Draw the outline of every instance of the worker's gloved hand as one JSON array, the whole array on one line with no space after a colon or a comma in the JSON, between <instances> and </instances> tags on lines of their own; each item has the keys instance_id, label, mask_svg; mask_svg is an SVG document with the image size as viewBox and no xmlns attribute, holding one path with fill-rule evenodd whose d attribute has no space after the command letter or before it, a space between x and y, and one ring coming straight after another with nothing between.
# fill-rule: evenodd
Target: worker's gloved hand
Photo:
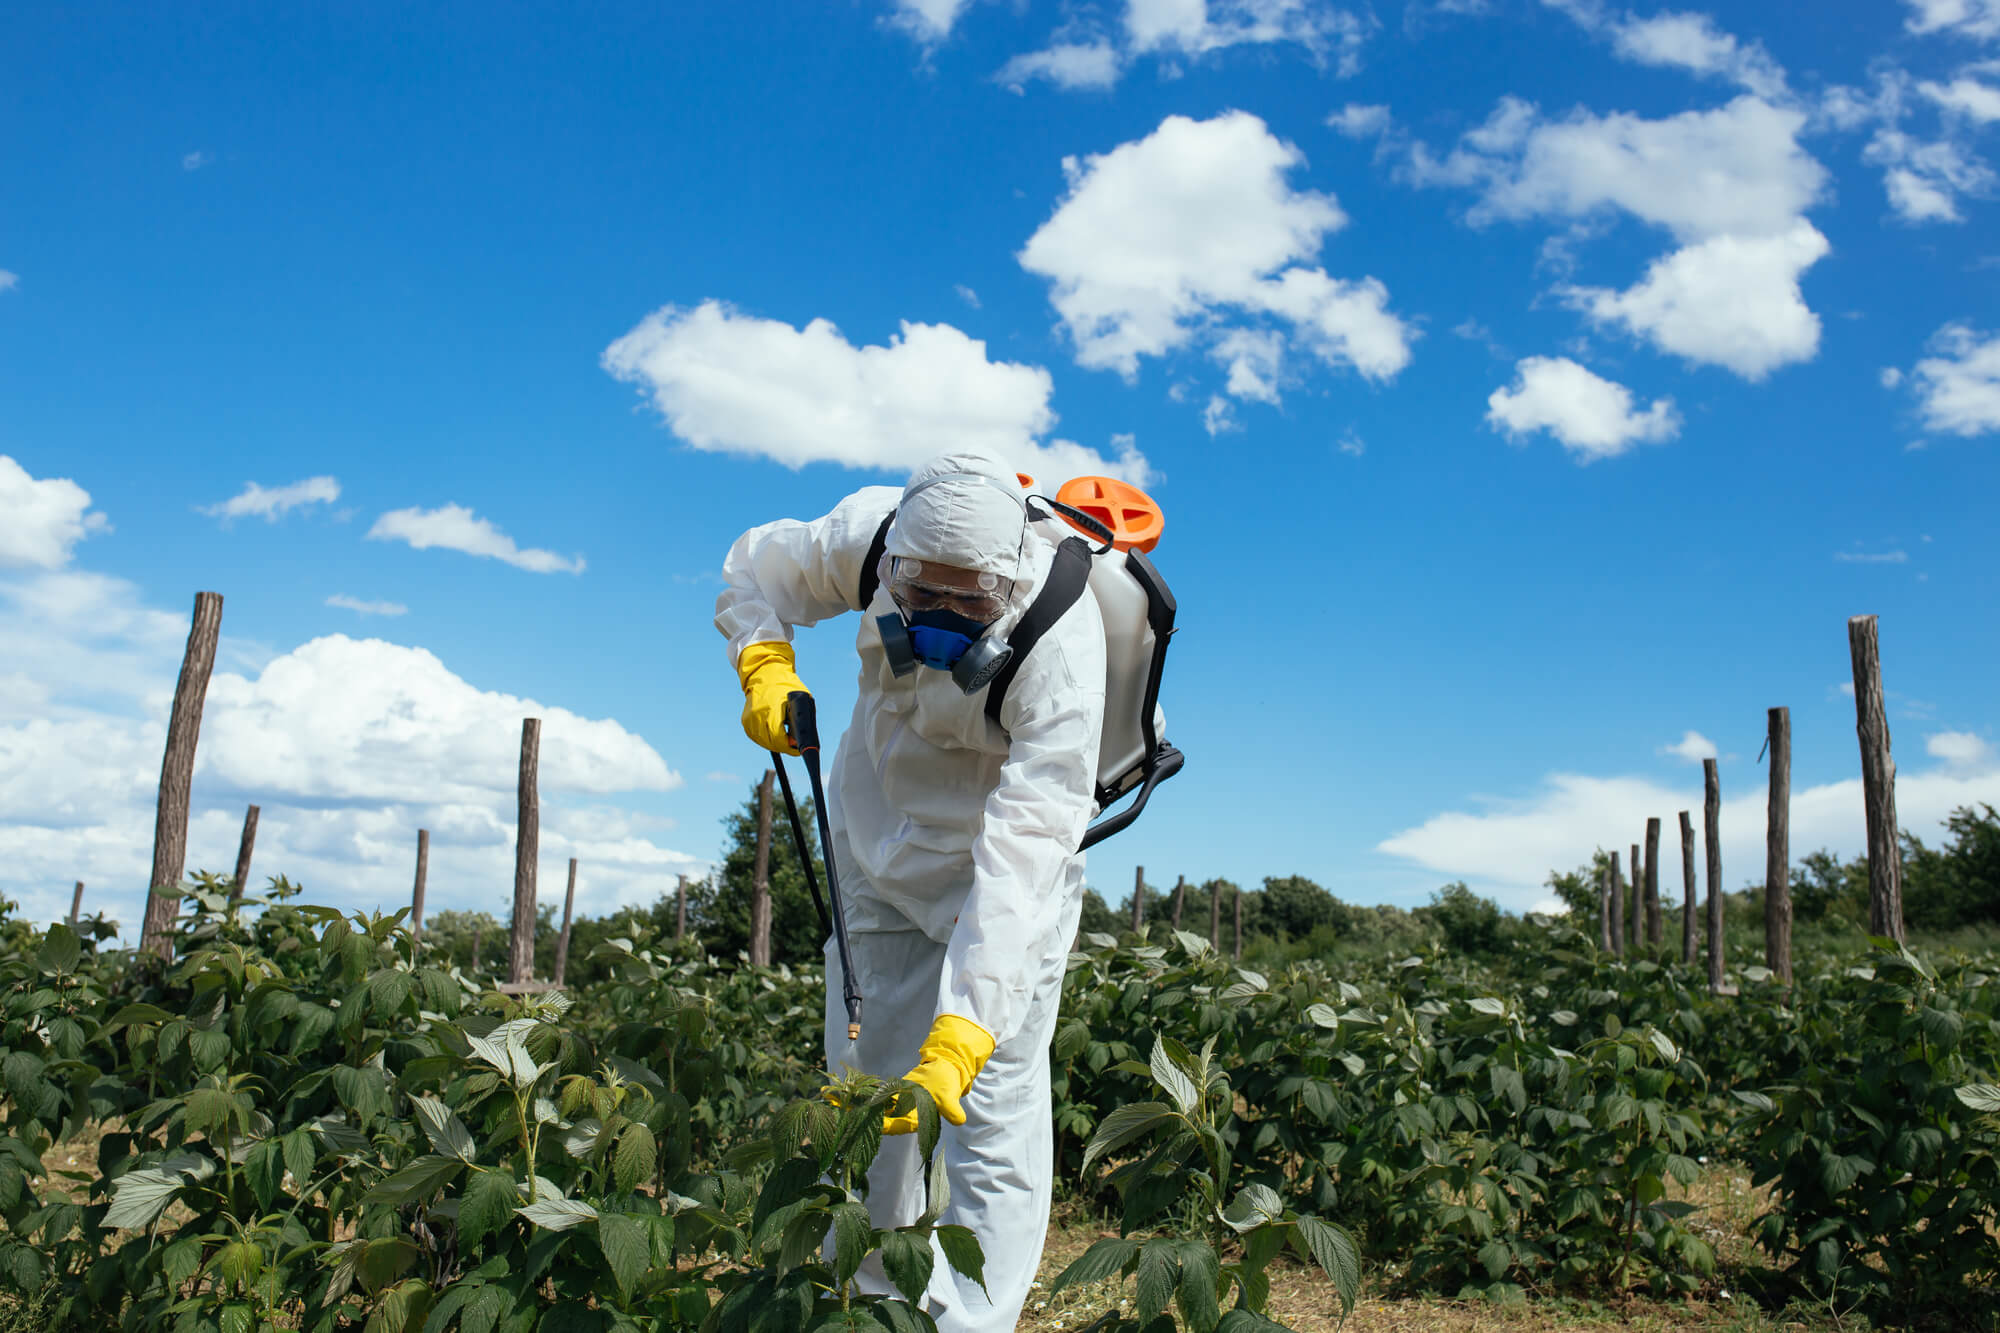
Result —
<instances>
[{"instance_id":1,"label":"worker's gloved hand","mask_svg":"<svg viewBox=\"0 0 2000 1333\"><path fill-rule=\"evenodd\" d=\"M785 733L786 705L790 693L806 691L795 671L794 650L790 644L775 640L751 644L738 655L737 668L745 696L742 723L746 735L757 744L773 752L796 755L800 752Z\"/></svg>"},{"instance_id":2,"label":"worker's gloved hand","mask_svg":"<svg viewBox=\"0 0 2000 1333\"><path fill-rule=\"evenodd\" d=\"M918 1064L904 1077L930 1093L943 1120L959 1126L967 1120L960 1101L996 1046L992 1035L981 1025L956 1015L946 1014L936 1019L926 1040L920 1047ZM885 1136L915 1132L919 1124L915 1110L908 1113L884 1117L883 1129Z\"/></svg>"}]
</instances>

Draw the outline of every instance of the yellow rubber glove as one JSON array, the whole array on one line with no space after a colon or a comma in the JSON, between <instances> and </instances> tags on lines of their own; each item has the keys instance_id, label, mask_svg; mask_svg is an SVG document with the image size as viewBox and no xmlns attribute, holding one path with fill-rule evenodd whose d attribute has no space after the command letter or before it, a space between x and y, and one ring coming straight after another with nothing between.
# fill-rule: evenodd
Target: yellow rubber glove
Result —
<instances>
[{"instance_id":1,"label":"yellow rubber glove","mask_svg":"<svg viewBox=\"0 0 2000 1333\"><path fill-rule=\"evenodd\" d=\"M795 671L794 650L790 644L776 641L751 644L738 655L737 668L745 696L742 723L746 736L769 751L798 756L799 751L785 733L786 704L790 693L806 690Z\"/></svg>"},{"instance_id":2,"label":"yellow rubber glove","mask_svg":"<svg viewBox=\"0 0 2000 1333\"><path fill-rule=\"evenodd\" d=\"M918 1064L904 1077L930 1093L942 1118L953 1125L962 1125L967 1118L960 1101L995 1048L994 1038L983 1026L959 1016L948 1014L937 1018L919 1051ZM906 1114L884 1117L883 1131L886 1136L915 1132L919 1124L914 1110Z\"/></svg>"}]
</instances>

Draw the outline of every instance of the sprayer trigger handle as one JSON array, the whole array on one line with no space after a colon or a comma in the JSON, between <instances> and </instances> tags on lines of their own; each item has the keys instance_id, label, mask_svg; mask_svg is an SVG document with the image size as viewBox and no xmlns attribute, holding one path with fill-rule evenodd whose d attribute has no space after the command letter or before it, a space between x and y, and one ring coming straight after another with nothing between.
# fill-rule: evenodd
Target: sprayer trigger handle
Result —
<instances>
[{"instance_id":1,"label":"sprayer trigger handle","mask_svg":"<svg viewBox=\"0 0 2000 1333\"><path fill-rule=\"evenodd\" d=\"M813 697L809 692L801 690L789 693L786 705L786 730L795 747L802 753L820 748L816 724L816 710Z\"/></svg>"}]
</instances>

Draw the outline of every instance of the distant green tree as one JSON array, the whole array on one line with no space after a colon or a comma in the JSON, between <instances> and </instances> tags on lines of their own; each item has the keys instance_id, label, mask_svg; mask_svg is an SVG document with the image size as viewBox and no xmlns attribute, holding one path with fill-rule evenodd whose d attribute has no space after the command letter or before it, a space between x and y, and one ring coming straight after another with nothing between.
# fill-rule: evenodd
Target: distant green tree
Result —
<instances>
[{"instance_id":1,"label":"distant green tree","mask_svg":"<svg viewBox=\"0 0 2000 1333\"><path fill-rule=\"evenodd\" d=\"M1594 931L1599 913L1599 897L1602 878L1609 865L1610 854L1600 848L1594 852L1591 863L1572 872L1551 871L1545 885L1563 903L1571 925Z\"/></svg>"},{"instance_id":2,"label":"distant green tree","mask_svg":"<svg viewBox=\"0 0 2000 1333\"><path fill-rule=\"evenodd\" d=\"M1122 923L1100 894L1093 888L1085 888L1078 928L1079 932L1090 932L1107 934L1115 936L1128 919Z\"/></svg>"},{"instance_id":3,"label":"distant green tree","mask_svg":"<svg viewBox=\"0 0 2000 1333\"><path fill-rule=\"evenodd\" d=\"M689 928L711 955L724 960L748 951L758 823L758 799L754 788L744 806L724 817L725 838L720 868L704 882L689 887ZM825 935L797 854L781 791L774 782L769 868L772 909L771 956L773 964L810 965L821 963ZM827 888L811 798L799 793L799 814L815 876L824 898Z\"/></svg>"},{"instance_id":4,"label":"distant green tree","mask_svg":"<svg viewBox=\"0 0 2000 1333\"><path fill-rule=\"evenodd\" d=\"M1349 911L1332 893L1303 876L1291 876L1264 878L1259 923L1260 933L1280 933L1288 939L1302 939L1320 927L1331 927L1338 931L1347 923Z\"/></svg>"},{"instance_id":5,"label":"distant green tree","mask_svg":"<svg viewBox=\"0 0 2000 1333\"><path fill-rule=\"evenodd\" d=\"M1495 902L1476 894L1462 881L1445 885L1434 893L1428 906L1417 909L1416 915L1427 920L1441 931L1448 946L1460 954L1487 955L1500 951L1507 941L1509 919Z\"/></svg>"},{"instance_id":6,"label":"distant green tree","mask_svg":"<svg viewBox=\"0 0 2000 1333\"><path fill-rule=\"evenodd\" d=\"M1983 804L1956 809L1945 821L1950 840L1936 849L1929 848L1907 830L1903 834L1903 903L1906 923L1926 929L1950 929L1982 922L2000 922L2000 813L1992 804ZM1866 881L1864 860L1862 884Z\"/></svg>"},{"instance_id":7,"label":"distant green tree","mask_svg":"<svg viewBox=\"0 0 2000 1333\"><path fill-rule=\"evenodd\" d=\"M1866 923L1868 909L1868 862L1864 856L1846 864L1831 850L1823 849L1804 856L1790 872L1790 893L1795 921L1807 922L1830 920L1854 920Z\"/></svg>"}]
</instances>

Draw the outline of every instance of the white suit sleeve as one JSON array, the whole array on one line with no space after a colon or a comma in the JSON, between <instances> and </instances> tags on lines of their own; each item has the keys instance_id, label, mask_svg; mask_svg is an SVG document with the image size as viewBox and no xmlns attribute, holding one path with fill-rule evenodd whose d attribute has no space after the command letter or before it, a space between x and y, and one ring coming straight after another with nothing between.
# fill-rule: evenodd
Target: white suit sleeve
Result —
<instances>
[{"instance_id":1,"label":"white suit sleeve","mask_svg":"<svg viewBox=\"0 0 2000 1333\"><path fill-rule=\"evenodd\" d=\"M830 514L812 521L782 519L748 530L732 545L723 566L724 589L717 597L715 624L728 641L732 666L743 649L758 642L791 640L792 630L857 608L863 562L882 519L898 504L899 489L880 486L865 488L844 499Z\"/></svg>"},{"instance_id":2,"label":"white suit sleeve","mask_svg":"<svg viewBox=\"0 0 2000 1333\"><path fill-rule=\"evenodd\" d=\"M1067 864L1075 855L1093 812L1105 673L1103 634L1095 603L1087 595L1036 648L1012 684L1002 712L1011 743L998 785L985 802L982 828L973 845L974 880L948 942L938 1010L972 1019L1003 1044L1016 1034L1029 1013L1033 982L1051 930L1064 918Z\"/></svg>"}]
</instances>

